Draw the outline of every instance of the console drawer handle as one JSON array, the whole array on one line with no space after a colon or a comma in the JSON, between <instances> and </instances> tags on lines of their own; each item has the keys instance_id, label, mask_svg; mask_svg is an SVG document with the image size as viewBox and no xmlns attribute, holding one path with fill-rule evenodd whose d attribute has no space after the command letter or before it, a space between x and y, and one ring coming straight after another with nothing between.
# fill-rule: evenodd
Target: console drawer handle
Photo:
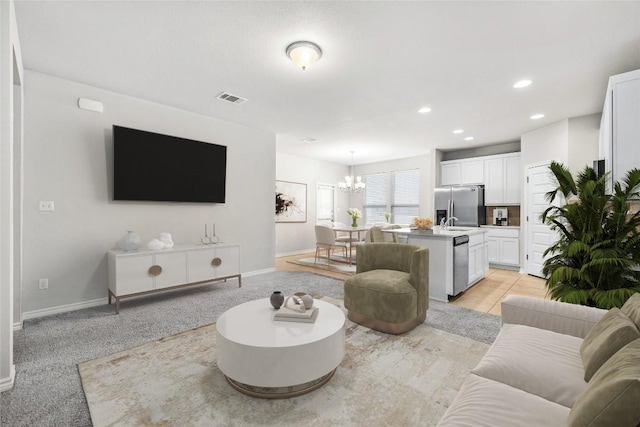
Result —
<instances>
[{"instance_id":1,"label":"console drawer handle","mask_svg":"<svg viewBox=\"0 0 640 427\"><path fill-rule=\"evenodd\" d=\"M152 276L157 276L161 274L162 272L162 267L158 265L154 265L150 267L148 271L148 274Z\"/></svg>"},{"instance_id":2,"label":"console drawer handle","mask_svg":"<svg viewBox=\"0 0 640 427\"><path fill-rule=\"evenodd\" d=\"M212 266L217 267L221 265L222 264L222 260L220 258L216 257L217 258L212 259L211 264Z\"/></svg>"}]
</instances>

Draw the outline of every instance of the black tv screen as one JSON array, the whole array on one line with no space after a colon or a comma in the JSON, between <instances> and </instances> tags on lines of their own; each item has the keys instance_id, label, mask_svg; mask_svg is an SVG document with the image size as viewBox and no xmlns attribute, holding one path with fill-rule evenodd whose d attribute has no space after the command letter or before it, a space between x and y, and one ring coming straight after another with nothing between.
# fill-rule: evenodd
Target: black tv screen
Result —
<instances>
[{"instance_id":1,"label":"black tv screen","mask_svg":"<svg viewBox=\"0 0 640 427\"><path fill-rule=\"evenodd\" d=\"M227 146L191 140L113 125L114 163L114 200L225 203Z\"/></svg>"}]
</instances>

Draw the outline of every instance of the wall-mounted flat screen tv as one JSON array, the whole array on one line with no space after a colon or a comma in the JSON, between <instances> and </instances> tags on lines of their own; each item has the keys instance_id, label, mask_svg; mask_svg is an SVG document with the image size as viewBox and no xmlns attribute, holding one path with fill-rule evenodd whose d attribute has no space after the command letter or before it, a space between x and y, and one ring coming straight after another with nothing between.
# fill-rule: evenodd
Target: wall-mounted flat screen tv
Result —
<instances>
[{"instance_id":1,"label":"wall-mounted flat screen tv","mask_svg":"<svg viewBox=\"0 0 640 427\"><path fill-rule=\"evenodd\" d=\"M220 203L225 203L227 146L219 145L113 125L114 160L114 200Z\"/></svg>"}]
</instances>

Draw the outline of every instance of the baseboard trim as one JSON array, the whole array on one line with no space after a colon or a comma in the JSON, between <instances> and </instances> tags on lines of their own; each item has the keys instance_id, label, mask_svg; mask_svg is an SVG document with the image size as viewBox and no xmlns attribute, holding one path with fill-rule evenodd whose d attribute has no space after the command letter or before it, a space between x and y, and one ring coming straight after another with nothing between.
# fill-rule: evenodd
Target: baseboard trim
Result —
<instances>
[{"instance_id":1,"label":"baseboard trim","mask_svg":"<svg viewBox=\"0 0 640 427\"><path fill-rule=\"evenodd\" d=\"M520 266L504 264L493 263L489 263L490 268L506 270L514 271L519 272L521 271Z\"/></svg>"},{"instance_id":2,"label":"baseboard trim","mask_svg":"<svg viewBox=\"0 0 640 427\"><path fill-rule=\"evenodd\" d=\"M19 321L21 322L17 322L13 323L13 331L21 330L23 327L23 321Z\"/></svg>"},{"instance_id":3,"label":"baseboard trim","mask_svg":"<svg viewBox=\"0 0 640 427\"><path fill-rule=\"evenodd\" d=\"M316 248L310 248L312 249L307 249L289 252L276 254L276 258L298 255L311 253L315 253Z\"/></svg>"},{"instance_id":4,"label":"baseboard trim","mask_svg":"<svg viewBox=\"0 0 640 427\"><path fill-rule=\"evenodd\" d=\"M23 316L23 320L24 320L42 317L54 314L62 313L87 308L99 306L108 304L108 298L104 297L87 301L80 302L58 306L37 310L32 311L24 312Z\"/></svg>"},{"instance_id":5,"label":"baseboard trim","mask_svg":"<svg viewBox=\"0 0 640 427\"><path fill-rule=\"evenodd\" d=\"M265 269L242 273L243 278L244 277L248 277L255 276L263 274L275 272L276 268L274 267L273 267Z\"/></svg>"},{"instance_id":6,"label":"baseboard trim","mask_svg":"<svg viewBox=\"0 0 640 427\"><path fill-rule=\"evenodd\" d=\"M2 392L10 390L13 388L15 380L15 365L11 365L10 373L9 377L4 378L0 379L0 392Z\"/></svg>"}]
</instances>

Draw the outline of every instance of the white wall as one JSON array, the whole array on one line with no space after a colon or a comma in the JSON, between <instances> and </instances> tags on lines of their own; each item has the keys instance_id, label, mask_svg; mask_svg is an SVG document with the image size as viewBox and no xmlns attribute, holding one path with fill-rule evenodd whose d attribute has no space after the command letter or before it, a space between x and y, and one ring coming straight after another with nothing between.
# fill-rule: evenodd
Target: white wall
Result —
<instances>
[{"instance_id":1,"label":"white wall","mask_svg":"<svg viewBox=\"0 0 640 427\"><path fill-rule=\"evenodd\" d=\"M521 140L521 162L524 172L527 165L541 162L547 160L554 160L567 164L568 156L569 149L568 144L569 122L568 118L522 135Z\"/></svg>"},{"instance_id":2,"label":"white wall","mask_svg":"<svg viewBox=\"0 0 640 427\"><path fill-rule=\"evenodd\" d=\"M279 152L276 155L276 179L307 184L307 221L303 223L276 223L276 256L304 252L315 249L316 193L318 184L334 184L337 188L337 183L344 180L344 176L348 174L348 166L306 158ZM349 218L345 211L349 208L349 194L340 192L336 187L336 221L348 223ZM272 207L272 215L275 215L274 205Z\"/></svg>"},{"instance_id":3,"label":"white wall","mask_svg":"<svg viewBox=\"0 0 640 427\"><path fill-rule=\"evenodd\" d=\"M355 171L357 175L366 175L396 171L415 169L420 169L420 195L419 199L420 209L420 216L434 217L433 198L433 191L435 187L436 178L439 167L439 160L436 166L435 156L427 155L375 163L355 166ZM353 197L352 204L362 210L364 201L362 196Z\"/></svg>"},{"instance_id":4,"label":"white wall","mask_svg":"<svg viewBox=\"0 0 640 427\"><path fill-rule=\"evenodd\" d=\"M226 242L241 244L241 272L251 272L274 267L273 187L275 178L275 135L254 129L34 72L28 70L25 81L24 228L24 312L28 312L103 298L107 293L107 252L127 230L137 231L144 245L163 231L171 232L176 243L198 243L204 231L204 224L215 222L217 234ZM228 149L226 204L142 202L113 202L112 197L112 124L225 145ZM79 109L76 102L80 96L104 102L104 113L97 113ZM55 212L38 212L38 200L55 200ZM49 278L49 290L38 290L39 278Z\"/></svg>"},{"instance_id":5,"label":"white wall","mask_svg":"<svg viewBox=\"0 0 640 427\"><path fill-rule=\"evenodd\" d=\"M570 118L568 124L568 154L567 165L574 175L583 170L585 166L593 167L593 161L599 159L599 132L602 113L592 114L592 115Z\"/></svg>"}]
</instances>

